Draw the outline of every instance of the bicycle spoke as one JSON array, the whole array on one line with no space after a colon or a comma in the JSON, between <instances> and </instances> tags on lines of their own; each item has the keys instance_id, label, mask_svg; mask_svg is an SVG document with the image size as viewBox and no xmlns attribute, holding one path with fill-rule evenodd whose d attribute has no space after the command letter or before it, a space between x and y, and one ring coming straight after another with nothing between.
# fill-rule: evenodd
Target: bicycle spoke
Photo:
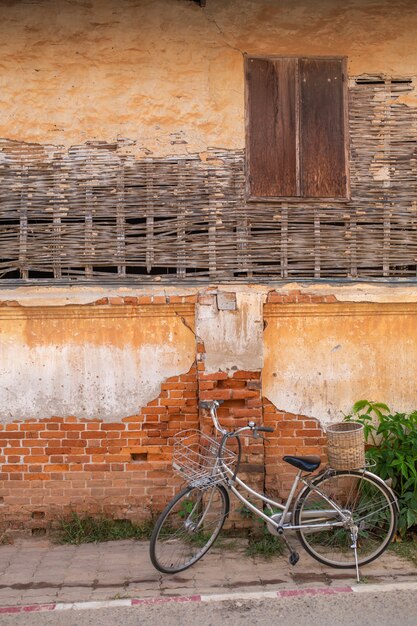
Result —
<instances>
[{"instance_id":1,"label":"bicycle spoke","mask_svg":"<svg viewBox=\"0 0 417 626\"><path fill-rule=\"evenodd\" d=\"M204 490L196 488L187 488L172 501L161 515L158 521L151 539L151 559L156 568L164 572L174 572L181 571L192 565L204 555L214 542L220 531L228 510L227 492L221 487L215 486Z\"/></svg>"},{"instance_id":2,"label":"bicycle spoke","mask_svg":"<svg viewBox=\"0 0 417 626\"><path fill-rule=\"evenodd\" d=\"M309 490L297 506L298 524L309 524L308 513L312 511L328 510L329 506L328 500L335 502L344 515L337 515L335 519L338 523L321 529L301 529L298 534L307 551L320 561L338 567L354 567L353 537L354 529L357 526L357 549L359 565L377 557L387 546L395 530L395 512L388 492L374 479L359 473L342 472L328 477L322 477L317 482L318 489L322 495L313 489Z\"/></svg>"}]
</instances>

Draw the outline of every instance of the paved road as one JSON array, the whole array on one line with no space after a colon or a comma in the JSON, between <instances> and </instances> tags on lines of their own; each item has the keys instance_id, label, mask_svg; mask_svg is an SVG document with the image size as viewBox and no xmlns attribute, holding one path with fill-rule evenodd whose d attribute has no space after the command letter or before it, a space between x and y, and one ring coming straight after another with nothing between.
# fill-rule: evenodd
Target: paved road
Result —
<instances>
[{"instance_id":1,"label":"paved road","mask_svg":"<svg viewBox=\"0 0 417 626\"><path fill-rule=\"evenodd\" d=\"M403 591L386 591L382 586L379 590L361 593L338 594L331 596L297 597L256 600L229 600L221 602L207 602L180 604L161 604L128 608L119 608L88 610L69 610L50 613L0 616L0 626L119 626L145 626L149 625L166 626L238 626L242 625L261 626L282 623L288 626L299 626L304 623L313 626L412 626L417 625L417 605L415 597L415 590Z\"/></svg>"}]
</instances>

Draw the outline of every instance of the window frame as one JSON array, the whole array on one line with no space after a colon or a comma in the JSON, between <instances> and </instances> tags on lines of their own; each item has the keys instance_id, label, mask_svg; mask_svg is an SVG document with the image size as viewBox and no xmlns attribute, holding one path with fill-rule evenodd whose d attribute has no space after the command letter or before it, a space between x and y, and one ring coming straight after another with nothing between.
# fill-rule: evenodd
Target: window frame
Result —
<instances>
[{"instance_id":1,"label":"window frame","mask_svg":"<svg viewBox=\"0 0 417 626\"><path fill-rule=\"evenodd\" d=\"M348 102L349 92L348 87L347 56L333 55L320 56L316 55L265 55L244 53L244 75L245 139L245 195L248 202L290 203L306 203L310 204L319 203L346 203L351 200L350 171L350 148L349 125L349 109ZM250 182L250 134L248 73L247 68L251 59L260 59L271 61L282 59L289 59L336 60L341 62L341 66L343 85L343 117L344 139L344 173L346 180L345 188L346 194L340 197L285 196L260 196L252 194ZM295 88L297 93L296 108L296 138L298 161L297 176L300 176L300 135L301 131L300 124L300 103L298 73L297 69L297 79Z\"/></svg>"}]
</instances>

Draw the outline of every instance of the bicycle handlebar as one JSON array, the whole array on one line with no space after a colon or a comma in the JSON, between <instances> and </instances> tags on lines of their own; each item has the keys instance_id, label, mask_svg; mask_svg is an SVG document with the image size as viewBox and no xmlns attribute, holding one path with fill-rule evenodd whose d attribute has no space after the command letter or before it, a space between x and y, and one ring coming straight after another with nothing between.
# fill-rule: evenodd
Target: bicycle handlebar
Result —
<instances>
[{"instance_id":1,"label":"bicycle handlebar","mask_svg":"<svg viewBox=\"0 0 417 626\"><path fill-rule=\"evenodd\" d=\"M223 404L224 400L214 400L212 401L201 401L199 402L199 406L204 409L211 410L213 407L216 408L222 404Z\"/></svg>"},{"instance_id":2,"label":"bicycle handlebar","mask_svg":"<svg viewBox=\"0 0 417 626\"><path fill-rule=\"evenodd\" d=\"M249 422L247 426L240 428L233 433L228 433L220 424L218 420L217 413L217 407L221 405L224 401L216 400L211 401L200 401L199 405L202 408L210 411L211 417L214 425L217 430L224 435L236 435L242 432L247 430L251 430L256 438L258 432L274 432L274 428L270 427L262 426L258 426L253 422Z\"/></svg>"}]
</instances>

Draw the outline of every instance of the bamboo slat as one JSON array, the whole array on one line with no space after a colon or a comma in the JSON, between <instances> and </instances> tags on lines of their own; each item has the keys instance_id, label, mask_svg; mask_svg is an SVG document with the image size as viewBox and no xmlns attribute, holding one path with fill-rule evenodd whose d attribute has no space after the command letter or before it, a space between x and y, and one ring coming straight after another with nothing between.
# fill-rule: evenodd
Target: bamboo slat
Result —
<instances>
[{"instance_id":1,"label":"bamboo slat","mask_svg":"<svg viewBox=\"0 0 417 626\"><path fill-rule=\"evenodd\" d=\"M244 151L211 149L203 162L198 155L185 155L181 157L136 159L129 154L124 143L89 143L69 149L0 140L0 278L3 285L11 280L59 282L65 280L156 280L178 282L187 280L256 282L264 280L342 278L415 278L417 274L417 109L401 103L398 98L412 88L408 80L363 77L352 81L349 92L350 163L351 199L345 202L271 201L265 203L245 200Z\"/></svg>"}]
</instances>

